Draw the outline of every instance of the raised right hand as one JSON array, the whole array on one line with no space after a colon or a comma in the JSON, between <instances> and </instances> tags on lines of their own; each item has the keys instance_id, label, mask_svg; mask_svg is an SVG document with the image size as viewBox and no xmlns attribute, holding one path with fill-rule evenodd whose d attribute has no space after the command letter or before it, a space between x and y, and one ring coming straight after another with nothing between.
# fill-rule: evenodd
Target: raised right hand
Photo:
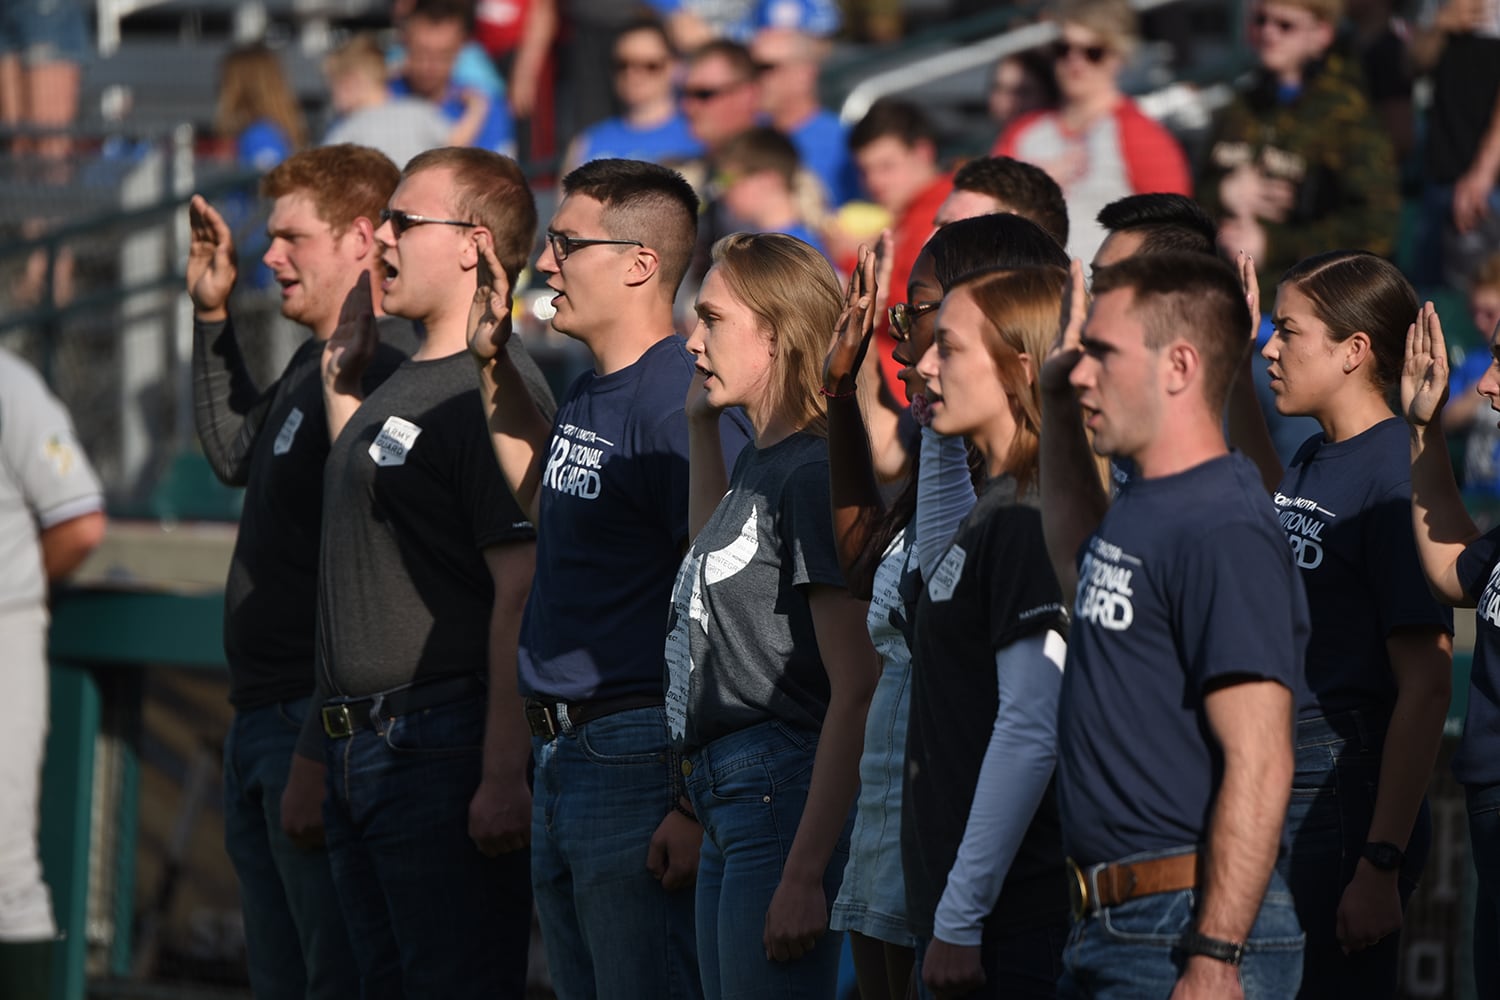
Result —
<instances>
[{"instance_id":1,"label":"raised right hand","mask_svg":"<svg viewBox=\"0 0 1500 1000\"><path fill-rule=\"evenodd\" d=\"M1239 250L1237 256L1237 267L1242 287L1245 293L1251 320L1249 333L1252 345L1257 341L1261 318L1259 283L1252 256L1243 250Z\"/></svg>"},{"instance_id":2,"label":"raised right hand","mask_svg":"<svg viewBox=\"0 0 1500 1000\"><path fill-rule=\"evenodd\" d=\"M481 367L488 365L505 347L513 332L511 315L512 291L507 274L497 258L488 240L482 238L478 243L480 254L475 295L470 307L467 326L467 336L470 353Z\"/></svg>"},{"instance_id":3,"label":"raised right hand","mask_svg":"<svg viewBox=\"0 0 1500 1000\"><path fill-rule=\"evenodd\" d=\"M196 318L210 322L220 322L227 317L227 302L237 280L237 266L231 230L220 214L200 195L195 195L189 203L190 243L186 274L188 292L193 303Z\"/></svg>"},{"instance_id":4,"label":"raised right hand","mask_svg":"<svg viewBox=\"0 0 1500 1000\"><path fill-rule=\"evenodd\" d=\"M1085 286L1082 261L1076 258L1070 264L1070 282L1062 298L1058 337L1041 368L1040 382L1043 392L1055 394L1071 394L1072 388L1069 379L1072 371L1082 357L1081 333L1088 309L1088 294Z\"/></svg>"},{"instance_id":5,"label":"raised right hand","mask_svg":"<svg viewBox=\"0 0 1500 1000\"><path fill-rule=\"evenodd\" d=\"M1412 426L1421 428L1436 419L1447 399L1449 372L1445 344L1438 315L1433 303L1427 301L1408 331L1401 385L1402 414Z\"/></svg>"},{"instance_id":6,"label":"raised right hand","mask_svg":"<svg viewBox=\"0 0 1500 1000\"><path fill-rule=\"evenodd\" d=\"M858 262L849 280L843 309L837 321L824 367L824 388L827 393L842 396L854 392L856 377L868 349L875 322L874 302L876 297L876 256L867 245L860 245L858 253Z\"/></svg>"}]
</instances>

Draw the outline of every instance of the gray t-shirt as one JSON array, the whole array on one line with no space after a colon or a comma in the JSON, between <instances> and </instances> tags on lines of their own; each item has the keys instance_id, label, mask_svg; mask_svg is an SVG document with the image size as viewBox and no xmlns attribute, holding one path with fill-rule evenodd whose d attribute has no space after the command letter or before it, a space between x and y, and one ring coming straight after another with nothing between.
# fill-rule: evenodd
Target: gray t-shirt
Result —
<instances>
[{"instance_id":1,"label":"gray t-shirt","mask_svg":"<svg viewBox=\"0 0 1500 1000\"><path fill-rule=\"evenodd\" d=\"M100 485L76 437L70 416L31 367L11 353L0 348L0 612L43 604L47 588L39 539L40 531L104 508Z\"/></svg>"},{"instance_id":2,"label":"gray t-shirt","mask_svg":"<svg viewBox=\"0 0 1500 1000\"><path fill-rule=\"evenodd\" d=\"M728 491L686 554L676 582L666 647L668 724L673 742L688 751L764 721L777 720L800 729L818 731L827 708L830 689L819 651L805 588L809 583L845 587L835 547L831 516L826 439L800 432L768 448L745 447L735 467Z\"/></svg>"},{"instance_id":3,"label":"gray t-shirt","mask_svg":"<svg viewBox=\"0 0 1500 1000\"><path fill-rule=\"evenodd\" d=\"M403 167L416 155L429 149L447 146L453 126L434 103L414 97L394 96L381 105L352 112L335 123L325 137L324 145L351 143L371 147L385 154L399 167Z\"/></svg>"}]
</instances>

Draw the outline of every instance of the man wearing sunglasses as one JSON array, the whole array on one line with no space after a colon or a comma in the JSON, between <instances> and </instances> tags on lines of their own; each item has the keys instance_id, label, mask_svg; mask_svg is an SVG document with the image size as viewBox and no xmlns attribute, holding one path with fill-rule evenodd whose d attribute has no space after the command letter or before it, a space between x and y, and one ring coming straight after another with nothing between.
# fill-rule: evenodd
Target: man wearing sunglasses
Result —
<instances>
[{"instance_id":1,"label":"man wearing sunglasses","mask_svg":"<svg viewBox=\"0 0 1500 1000\"><path fill-rule=\"evenodd\" d=\"M1070 256L1091 259L1106 235L1096 222L1096 215L1107 203L1131 194L1156 192L1193 193L1186 159L1174 136L1146 115L1119 89L1118 78L1138 43L1137 18L1127 0L1061 0L1051 8L1060 36L1053 48L1055 74L1061 97L1060 107L1025 115L1003 131L992 154L1013 157L1041 166L1060 185L1067 200L1070 236L1067 247Z\"/></svg>"},{"instance_id":2,"label":"man wearing sunglasses","mask_svg":"<svg viewBox=\"0 0 1500 1000\"><path fill-rule=\"evenodd\" d=\"M594 364L569 390L553 420L526 400L503 345L510 342L510 284L498 273L470 316L470 349L478 365L494 451L516 497L538 526L537 566L521 639L520 672L534 754L533 882L552 982L559 1000L653 1000L699 996L692 891L702 833L683 797L684 772L667 745L663 657L670 591L688 536L688 439L683 404L695 367L672 323L673 299L693 256L699 201L681 175L652 163L607 159L590 162L567 176L537 269L555 295L553 327L587 347ZM742 413L722 418L724 454L731 465L750 435Z\"/></svg>"},{"instance_id":3,"label":"man wearing sunglasses","mask_svg":"<svg viewBox=\"0 0 1500 1000\"><path fill-rule=\"evenodd\" d=\"M1218 244L1228 255L1243 250L1254 258L1262 288L1271 289L1286 269L1307 256L1337 247L1355 247L1383 255L1392 254L1399 218L1399 195L1395 157L1390 140L1366 100L1354 75L1338 54L1330 52L1343 5L1342 0L1281 0L1259 4L1252 17L1250 37L1260 65L1250 88L1238 96L1218 121L1197 195L1218 225Z\"/></svg>"},{"instance_id":4,"label":"man wearing sunglasses","mask_svg":"<svg viewBox=\"0 0 1500 1000\"><path fill-rule=\"evenodd\" d=\"M261 192L271 201L265 262L280 289L282 315L312 331L271 386L258 387L241 353L241 343L227 305L238 275L231 228L206 200L196 196L190 204L191 241L186 283L194 310L193 383L195 417L205 456L221 482L247 488L225 592L224 642L234 714L224 751L225 846L239 877L251 984L257 996L339 998L358 994L358 979L323 843L324 758L295 756L296 727L309 715L314 683L317 550L322 514L323 467L330 447L319 368L324 345L338 326L340 306L362 276L378 273L377 215L399 180L398 167L376 150L354 145L333 145L294 154L264 177ZM416 342L409 323L381 318L382 340L365 371L365 387L371 391L395 370Z\"/></svg>"},{"instance_id":5,"label":"man wearing sunglasses","mask_svg":"<svg viewBox=\"0 0 1500 1000\"><path fill-rule=\"evenodd\" d=\"M368 278L349 296L323 355L323 386L332 446L326 464L318 599L317 692L297 752L328 763L327 835L335 880L365 996L523 998L530 927L528 741L515 679L516 642L534 559L534 528L512 497L490 456L465 329L482 252L495 254L512 280L524 266L536 228L535 202L516 163L486 150L450 147L421 153L408 164L374 233L385 267L380 285L385 309L422 325L426 336L412 358L374 391L363 393L359 377L371 318ZM543 411L551 409L546 387L518 376L518 392Z\"/></svg>"}]
</instances>

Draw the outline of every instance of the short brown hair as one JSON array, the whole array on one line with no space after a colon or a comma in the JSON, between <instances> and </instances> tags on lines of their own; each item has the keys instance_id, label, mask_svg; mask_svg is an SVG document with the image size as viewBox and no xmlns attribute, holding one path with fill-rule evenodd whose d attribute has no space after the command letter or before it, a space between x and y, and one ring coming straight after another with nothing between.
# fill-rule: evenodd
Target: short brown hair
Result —
<instances>
[{"instance_id":1,"label":"short brown hair","mask_svg":"<svg viewBox=\"0 0 1500 1000\"><path fill-rule=\"evenodd\" d=\"M609 238L639 240L659 254L661 279L666 297L673 298L691 262L697 238L698 197L682 175L666 167L645 161L621 159L598 159L582 165L562 179L563 196L579 195L594 199L602 204L601 224Z\"/></svg>"},{"instance_id":2,"label":"short brown hair","mask_svg":"<svg viewBox=\"0 0 1500 1000\"><path fill-rule=\"evenodd\" d=\"M523 173L514 160L491 151L469 147L444 147L419 153L406 166L402 177L409 177L424 170L446 169L452 172L452 208L462 221L476 221L490 232L495 253L512 283L526 266L535 241L538 219L534 197Z\"/></svg>"},{"instance_id":3,"label":"short brown hair","mask_svg":"<svg viewBox=\"0 0 1500 1000\"><path fill-rule=\"evenodd\" d=\"M767 126L756 126L727 140L716 156L717 163L727 171L749 174L773 172L783 179L789 190L794 187L800 162L796 147L789 138L774 128Z\"/></svg>"},{"instance_id":4,"label":"short brown hair","mask_svg":"<svg viewBox=\"0 0 1500 1000\"><path fill-rule=\"evenodd\" d=\"M323 61L324 73L332 79L358 74L384 82L386 72L386 62L385 55L374 35L369 32L361 32L331 52Z\"/></svg>"},{"instance_id":5,"label":"short brown hair","mask_svg":"<svg viewBox=\"0 0 1500 1000\"><path fill-rule=\"evenodd\" d=\"M1002 156L976 158L962 165L953 176L953 190L969 191L992 198L1002 203L1008 211L1031 220L1048 232L1061 247L1066 245L1069 233L1069 223L1064 195L1056 181L1040 168L1028 163Z\"/></svg>"},{"instance_id":6,"label":"short brown hair","mask_svg":"<svg viewBox=\"0 0 1500 1000\"><path fill-rule=\"evenodd\" d=\"M1344 0L1276 0L1277 3L1304 10L1320 21L1332 26L1337 26L1342 18L1345 10Z\"/></svg>"},{"instance_id":7,"label":"short brown hair","mask_svg":"<svg viewBox=\"0 0 1500 1000\"><path fill-rule=\"evenodd\" d=\"M298 193L307 195L312 201L319 218L328 225L335 236L342 235L359 218L367 218L377 227L379 217L400 180L401 172L389 158L373 148L346 143L315 148L296 153L268 172L261 181L261 196L271 199Z\"/></svg>"},{"instance_id":8,"label":"short brown hair","mask_svg":"<svg viewBox=\"0 0 1500 1000\"><path fill-rule=\"evenodd\" d=\"M1237 274L1223 260L1200 253L1169 251L1156 254L1135 255L1094 272L1092 289L1095 299L1111 291L1124 290L1134 293L1130 311L1143 324L1146 347L1159 351L1178 339L1186 340L1198 350L1203 366L1204 398L1213 409L1221 413L1227 401L1229 389L1250 347L1250 313Z\"/></svg>"}]
</instances>

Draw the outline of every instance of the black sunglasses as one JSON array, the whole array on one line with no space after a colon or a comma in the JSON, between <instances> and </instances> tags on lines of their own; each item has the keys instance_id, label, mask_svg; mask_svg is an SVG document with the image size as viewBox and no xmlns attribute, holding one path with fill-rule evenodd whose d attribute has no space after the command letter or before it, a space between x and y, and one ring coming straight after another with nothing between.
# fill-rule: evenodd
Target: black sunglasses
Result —
<instances>
[{"instance_id":1,"label":"black sunglasses","mask_svg":"<svg viewBox=\"0 0 1500 1000\"><path fill-rule=\"evenodd\" d=\"M1103 61L1109 51L1107 46L1097 44L1093 45L1076 45L1065 40L1057 40L1050 46L1054 57L1058 61L1064 61L1074 52L1081 54L1090 64L1097 64Z\"/></svg>"},{"instance_id":2,"label":"black sunglasses","mask_svg":"<svg viewBox=\"0 0 1500 1000\"><path fill-rule=\"evenodd\" d=\"M920 304L897 303L889 307L888 312L892 337L898 342L904 342L909 339L915 320L921 316L939 307L940 301Z\"/></svg>"},{"instance_id":3,"label":"black sunglasses","mask_svg":"<svg viewBox=\"0 0 1500 1000\"><path fill-rule=\"evenodd\" d=\"M1262 11L1256 14L1254 21L1256 27L1263 30L1269 25L1276 27L1282 34L1289 34L1295 31L1298 27L1297 23L1287 18L1274 17Z\"/></svg>"},{"instance_id":4,"label":"black sunglasses","mask_svg":"<svg viewBox=\"0 0 1500 1000\"><path fill-rule=\"evenodd\" d=\"M708 102L743 85L743 81L724 84L718 87L709 87L687 88L682 91L683 101Z\"/></svg>"},{"instance_id":5,"label":"black sunglasses","mask_svg":"<svg viewBox=\"0 0 1500 1000\"><path fill-rule=\"evenodd\" d=\"M575 238L548 229L546 238L556 260L560 262L565 260L577 249L595 245L631 245L644 248L644 243L634 240L610 239Z\"/></svg>"},{"instance_id":6,"label":"black sunglasses","mask_svg":"<svg viewBox=\"0 0 1500 1000\"><path fill-rule=\"evenodd\" d=\"M383 209L380 213L381 223L390 222L394 233L398 239L407 230L415 226L426 224L434 224L472 228L477 227L479 223L456 220L437 219L390 209Z\"/></svg>"}]
</instances>

